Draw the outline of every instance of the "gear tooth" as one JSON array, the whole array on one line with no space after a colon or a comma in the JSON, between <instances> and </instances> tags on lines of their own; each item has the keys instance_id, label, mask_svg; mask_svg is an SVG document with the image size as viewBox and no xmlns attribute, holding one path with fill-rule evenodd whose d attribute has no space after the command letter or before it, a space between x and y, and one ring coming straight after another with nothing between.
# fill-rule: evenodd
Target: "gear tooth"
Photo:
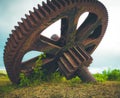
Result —
<instances>
[{"instance_id":1,"label":"gear tooth","mask_svg":"<svg viewBox=\"0 0 120 98\"><path fill-rule=\"evenodd\" d=\"M20 22L18 22L20 30L23 32L24 35L26 31L22 23Z\"/></svg>"},{"instance_id":2,"label":"gear tooth","mask_svg":"<svg viewBox=\"0 0 120 98\"><path fill-rule=\"evenodd\" d=\"M22 23L20 22L18 22L18 24L20 27Z\"/></svg>"},{"instance_id":3,"label":"gear tooth","mask_svg":"<svg viewBox=\"0 0 120 98\"><path fill-rule=\"evenodd\" d=\"M36 12L36 10L39 10L37 8L33 7L34 12Z\"/></svg>"},{"instance_id":4,"label":"gear tooth","mask_svg":"<svg viewBox=\"0 0 120 98\"><path fill-rule=\"evenodd\" d=\"M8 44L8 40L5 44L5 49L3 50L7 53L9 53L9 48L10 48Z\"/></svg>"},{"instance_id":5,"label":"gear tooth","mask_svg":"<svg viewBox=\"0 0 120 98\"><path fill-rule=\"evenodd\" d=\"M42 3L44 9L50 14L51 10L48 5L44 2L43 1L43 5Z\"/></svg>"},{"instance_id":6,"label":"gear tooth","mask_svg":"<svg viewBox=\"0 0 120 98\"><path fill-rule=\"evenodd\" d=\"M42 17L42 14L39 13L41 12L37 11L39 10L34 7L33 9L35 13L36 14L32 16L36 17L37 22L39 22Z\"/></svg>"},{"instance_id":7,"label":"gear tooth","mask_svg":"<svg viewBox=\"0 0 120 98\"><path fill-rule=\"evenodd\" d=\"M26 19L30 18L29 17L29 15L25 14Z\"/></svg>"},{"instance_id":8,"label":"gear tooth","mask_svg":"<svg viewBox=\"0 0 120 98\"><path fill-rule=\"evenodd\" d=\"M45 2L43 0L42 3L43 7L45 4Z\"/></svg>"},{"instance_id":9,"label":"gear tooth","mask_svg":"<svg viewBox=\"0 0 120 98\"><path fill-rule=\"evenodd\" d=\"M30 11L28 12L30 12L30 16L31 16L35 23L38 23L40 20L38 16L34 13Z\"/></svg>"},{"instance_id":10,"label":"gear tooth","mask_svg":"<svg viewBox=\"0 0 120 98\"><path fill-rule=\"evenodd\" d=\"M17 44L14 38L13 33L10 38L13 39L12 42L14 47L18 46L17 45Z\"/></svg>"},{"instance_id":11,"label":"gear tooth","mask_svg":"<svg viewBox=\"0 0 120 98\"><path fill-rule=\"evenodd\" d=\"M30 26L24 18L21 18L22 22L23 22L24 26L26 29L27 30L31 29L30 28Z\"/></svg>"},{"instance_id":12,"label":"gear tooth","mask_svg":"<svg viewBox=\"0 0 120 98\"><path fill-rule=\"evenodd\" d=\"M34 21L31 16L30 16L26 14L25 13L26 18L30 25L30 27L32 27L36 25ZM31 12L30 11L30 13L31 13Z\"/></svg>"},{"instance_id":13,"label":"gear tooth","mask_svg":"<svg viewBox=\"0 0 120 98\"><path fill-rule=\"evenodd\" d=\"M17 30L18 26L14 26L15 30Z\"/></svg>"},{"instance_id":14,"label":"gear tooth","mask_svg":"<svg viewBox=\"0 0 120 98\"><path fill-rule=\"evenodd\" d=\"M15 41L13 37L15 37L13 35L14 33L10 34L9 33L9 38L8 38L6 43L5 50L4 49L5 53L7 53L12 49L14 48L12 47L16 47L17 43L16 45L16 39ZM12 30L13 33L15 30ZM12 42L12 46L11 44ZM5 54L4 53L4 55L5 55Z\"/></svg>"},{"instance_id":15,"label":"gear tooth","mask_svg":"<svg viewBox=\"0 0 120 98\"><path fill-rule=\"evenodd\" d=\"M42 6L38 4L38 9L42 14L45 18L46 17L48 13L47 11L46 13L46 11Z\"/></svg>"},{"instance_id":16,"label":"gear tooth","mask_svg":"<svg viewBox=\"0 0 120 98\"><path fill-rule=\"evenodd\" d=\"M17 33L16 35L17 32L14 30L12 30L12 33L16 43L17 45L17 40L18 42L17 38L18 39Z\"/></svg>"},{"instance_id":17,"label":"gear tooth","mask_svg":"<svg viewBox=\"0 0 120 98\"><path fill-rule=\"evenodd\" d=\"M70 3L70 0L65 0L69 6Z\"/></svg>"},{"instance_id":18,"label":"gear tooth","mask_svg":"<svg viewBox=\"0 0 120 98\"><path fill-rule=\"evenodd\" d=\"M7 46L7 50L11 49L10 38L7 38L7 44L6 42Z\"/></svg>"},{"instance_id":19,"label":"gear tooth","mask_svg":"<svg viewBox=\"0 0 120 98\"><path fill-rule=\"evenodd\" d=\"M8 43L10 39L10 35L11 35L10 33L8 39L7 37L7 41Z\"/></svg>"},{"instance_id":20,"label":"gear tooth","mask_svg":"<svg viewBox=\"0 0 120 98\"><path fill-rule=\"evenodd\" d=\"M61 6L61 4L57 1L59 0L52 0L53 4L55 4L60 10Z\"/></svg>"},{"instance_id":21,"label":"gear tooth","mask_svg":"<svg viewBox=\"0 0 120 98\"><path fill-rule=\"evenodd\" d=\"M5 44L4 51L4 56L7 52L7 44Z\"/></svg>"},{"instance_id":22,"label":"gear tooth","mask_svg":"<svg viewBox=\"0 0 120 98\"><path fill-rule=\"evenodd\" d=\"M11 38L13 39L16 46L17 46L17 43L15 38L13 34L12 34Z\"/></svg>"},{"instance_id":23,"label":"gear tooth","mask_svg":"<svg viewBox=\"0 0 120 98\"><path fill-rule=\"evenodd\" d=\"M13 48L14 47L13 43L14 43L13 39L11 39L11 34L10 34L8 39L6 40L9 42L6 43L7 47L8 50Z\"/></svg>"},{"instance_id":24,"label":"gear tooth","mask_svg":"<svg viewBox=\"0 0 120 98\"><path fill-rule=\"evenodd\" d=\"M18 22L19 27L22 27L22 23L20 22Z\"/></svg>"},{"instance_id":25,"label":"gear tooth","mask_svg":"<svg viewBox=\"0 0 120 98\"><path fill-rule=\"evenodd\" d=\"M40 19L44 18L44 15L39 12L38 9L34 8L34 11Z\"/></svg>"},{"instance_id":26,"label":"gear tooth","mask_svg":"<svg viewBox=\"0 0 120 98\"><path fill-rule=\"evenodd\" d=\"M9 42L10 42L12 47L16 47L17 44L15 42L13 36L13 34L10 34L9 37Z\"/></svg>"},{"instance_id":27,"label":"gear tooth","mask_svg":"<svg viewBox=\"0 0 120 98\"><path fill-rule=\"evenodd\" d=\"M25 34L25 31L21 22L18 22L19 26L18 28L17 26L16 33L17 35L20 40L23 38L23 34Z\"/></svg>"},{"instance_id":28,"label":"gear tooth","mask_svg":"<svg viewBox=\"0 0 120 98\"><path fill-rule=\"evenodd\" d=\"M48 0L47 3L51 9L53 9L55 12L57 8L56 7L53 3L54 2L51 2Z\"/></svg>"},{"instance_id":29,"label":"gear tooth","mask_svg":"<svg viewBox=\"0 0 120 98\"><path fill-rule=\"evenodd\" d=\"M34 11L37 10L34 6L33 9Z\"/></svg>"},{"instance_id":30,"label":"gear tooth","mask_svg":"<svg viewBox=\"0 0 120 98\"><path fill-rule=\"evenodd\" d=\"M24 22L26 20L23 18L21 18L22 22Z\"/></svg>"},{"instance_id":31,"label":"gear tooth","mask_svg":"<svg viewBox=\"0 0 120 98\"><path fill-rule=\"evenodd\" d=\"M8 51L8 41L4 44L6 44L5 49L7 53Z\"/></svg>"},{"instance_id":32,"label":"gear tooth","mask_svg":"<svg viewBox=\"0 0 120 98\"><path fill-rule=\"evenodd\" d=\"M61 3L61 5L65 6L66 4L67 3L63 0L59 0L57 1Z\"/></svg>"},{"instance_id":33,"label":"gear tooth","mask_svg":"<svg viewBox=\"0 0 120 98\"><path fill-rule=\"evenodd\" d=\"M9 34L9 38L13 37L12 36L12 34Z\"/></svg>"},{"instance_id":34,"label":"gear tooth","mask_svg":"<svg viewBox=\"0 0 120 98\"><path fill-rule=\"evenodd\" d=\"M71 0L73 4L74 3L75 3L76 0Z\"/></svg>"},{"instance_id":35,"label":"gear tooth","mask_svg":"<svg viewBox=\"0 0 120 98\"><path fill-rule=\"evenodd\" d=\"M41 7L40 3L39 5L38 3L38 8Z\"/></svg>"},{"instance_id":36,"label":"gear tooth","mask_svg":"<svg viewBox=\"0 0 120 98\"><path fill-rule=\"evenodd\" d=\"M11 30L11 31L14 35L15 30Z\"/></svg>"},{"instance_id":37,"label":"gear tooth","mask_svg":"<svg viewBox=\"0 0 120 98\"><path fill-rule=\"evenodd\" d=\"M26 22L30 25L30 29L32 26L30 20L31 22L31 20L29 15L25 14L26 20Z\"/></svg>"},{"instance_id":38,"label":"gear tooth","mask_svg":"<svg viewBox=\"0 0 120 98\"><path fill-rule=\"evenodd\" d=\"M35 20L36 16L33 15L35 14L31 11L29 11L30 15L29 18L30 16L30 20L32 24L30 25L34 25L36 22L36 18ZM33 21L35 22L32 22Z\"/></svg>"},{"instance_id":39,"label":"gear tooth","mask_svg":"<svg viewBox=\"0 0 120 98\"><path fill-rule=\"evenodd\" d=\"M47 0L47 5L50 1L51 0Z\"/></svg>"},{"instance_id":40,"label":"gear tooth","mask_svg":"<svg viewBox=\"0 0 120 98\"><path fill-rule=\"evenodd\" d=\"M29 11L30 16L33 12L29 10Z\"/></svg>"}]
</instances>

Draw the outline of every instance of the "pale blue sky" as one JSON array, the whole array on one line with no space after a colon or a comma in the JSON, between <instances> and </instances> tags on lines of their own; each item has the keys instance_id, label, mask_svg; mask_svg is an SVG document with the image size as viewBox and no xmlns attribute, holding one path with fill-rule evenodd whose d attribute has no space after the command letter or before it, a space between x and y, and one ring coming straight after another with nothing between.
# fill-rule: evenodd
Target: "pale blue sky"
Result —
<instances>
[{"instance_id":1,"label":"pale blue sky","mask_svg":"<svg viewBox=\"0 0 120 98\"><path fill-rule=\"evenodd\" d=\"M99 72L105 69L112 68L118 68L120 69L120 34L120 22L119 17L120 19L120 13L118 12L120 8L120 0L114 0L116 1L110 0L100 0L106 7L108 11L109 17L109 21L107 30L105 35L102 41L96 50L93 54L92 56L93 58L93 63L91 64L90 71L93 72ZM2 40L4 38L6 41L9 34L10 34L12 29L14 29L14 26L17 25L17 22L20 21L21 17L25 18L24 17L25 14L28 14L28 10L33 10L33 7L37 7L38 2L39 3L41 3L42 0L0 0L0 14L1 12L0 19L0 40ZM2 45L0 43L0 53L3 53L3 50L2 50L5 44L4 42L0 42ZM0 64L3 64L2 60L1 62ZM2 56L1 57L2 59Z\"/></svg>"}]
</instances>

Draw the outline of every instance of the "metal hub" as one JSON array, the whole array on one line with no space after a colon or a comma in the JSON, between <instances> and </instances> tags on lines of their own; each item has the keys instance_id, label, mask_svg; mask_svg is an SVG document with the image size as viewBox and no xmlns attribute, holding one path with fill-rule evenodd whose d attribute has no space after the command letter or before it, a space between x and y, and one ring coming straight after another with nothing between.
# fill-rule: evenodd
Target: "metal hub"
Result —
<instances>
[{"instance_id":1,"label":"metal hub","mask_svg":"<svg viewBox=\"0 0 120 98\"><path fill-rule=\"evenodd\" d=\"M92 58L90 55L92 54L99 44L103 37L107 26L108 17L106 9L103 4L96 0L50 0L52 1L47 0L47 3L43 2L41 7L38 3L38 9L34 8L34 12L30 11L30 15L25 15L26 19L21 18L22 22L18 22L19 26L15 26L15 30L12 30L12 33L8 39L8 40L5 47L4 54L4 59L5 65L8 75L10 79L13 83L19 83L19 75L21 72L30 73L33 69L35 65L35 63L38 57L33 58L25 62L22 62L24 55L30 51L34 50L35 51L46 52L47 56L47 58L43 60L43 64L42 68L44 69L44 68L48 70L48 74L49 73L55 72L58 67L68 79L72 78L74 75L78 75L82 80L82 81L89 82L94 82L95 80L90 73L87 68L90 64L92 62ZM46 37L41 34L46 28L55 22L59 20L60 18L61 22L61 37L54 40L54 36L52 40ZM80 16L85 12L89 13L87 17L83 23L77 28L78 21Z\"/></svg>"}]
</instances>

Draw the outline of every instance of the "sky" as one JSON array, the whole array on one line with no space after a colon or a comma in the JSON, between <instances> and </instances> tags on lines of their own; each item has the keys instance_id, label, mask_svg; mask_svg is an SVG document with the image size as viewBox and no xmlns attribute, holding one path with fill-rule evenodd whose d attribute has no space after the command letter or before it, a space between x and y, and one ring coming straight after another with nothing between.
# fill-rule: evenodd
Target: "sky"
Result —
<instances>
[{"instance_id":1,"label":"sky","mask_svg":"<svg viewBox=\"0 0 120 98\"><path fill-rule=\"evenodd\" d=\"M120 69L120 34L120 13L118 12L120 8L120 0L114 0L116 1L110 0L100 0L106 7L108 11L109 18L108 25L105 36L104 37L102 41L98 47L92 55L93 59L93 63L91 64L90 71L94 73L95 72L99 72L105 69L112 68L118 68ZM19 19L26 17L25 16L26 13L27 15L29 10L33 10L33 7L37 7L38 2L39 3L41 3L42 0L0 0L0 14L1 12L0 19L0 40L5 39L6 41L8 36L11 32L11 30L13 30L15 25L17 25L17 22L22 20ZM5 43L3 43L0 47L4 47ZM3 50L0 50L0 53L2 53Z\"/></svg>"}]
</instances>

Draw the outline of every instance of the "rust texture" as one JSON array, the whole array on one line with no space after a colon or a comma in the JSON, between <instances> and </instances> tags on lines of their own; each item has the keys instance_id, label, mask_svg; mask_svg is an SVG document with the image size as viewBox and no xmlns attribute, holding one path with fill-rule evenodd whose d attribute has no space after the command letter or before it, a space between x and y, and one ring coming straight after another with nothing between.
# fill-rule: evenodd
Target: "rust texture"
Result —
<instances>
[{"instance_id":1,"label":"rust texture","mask_svg":"<svg viewBox=\"0 0 120 98\"><path fill-rule=\"evenodd\" d=\"M58 69L65 75L67 79L70 79L77 75L80 77L83 82L94 82L95 80L92 76L90 72L88 70L88 66L92 63L92 59L91 55L99 44L104 35L107 26L108 18L107 12L106 9L103 4L96 0L50 0L52 1L47 0L47 2L42 2L42 6L38 4L38 8L34 8L33 12L29 11L30 15L25 15L27 19L21 18L22 22L18 22L18 26L15 26L15 30L12 30L12 35L11 33L9 37L5 47L4 54L4 61L7 72L10 79L13 83L18 84L20 79L19 80L19 75L22 71L29 74L33 69L35 65L35 63L38 57L33 58L25 62L22 62L24 55L30 51L34 50L35 51L46 52L46 56L47 56L43 61L42 69L43 68L48 69L48 73L52 73L56 71L56 69ZM46 29L46 28L55 22L59 20L60 18L61 22L61 34L60 38L56 35L52 36L51 39L48 38L40 34ZM88 16L78 28L77 27L79 17L85 12L89 12ZM56 29L58 28L53 28Z\"/></svg>"}]
</instances>

